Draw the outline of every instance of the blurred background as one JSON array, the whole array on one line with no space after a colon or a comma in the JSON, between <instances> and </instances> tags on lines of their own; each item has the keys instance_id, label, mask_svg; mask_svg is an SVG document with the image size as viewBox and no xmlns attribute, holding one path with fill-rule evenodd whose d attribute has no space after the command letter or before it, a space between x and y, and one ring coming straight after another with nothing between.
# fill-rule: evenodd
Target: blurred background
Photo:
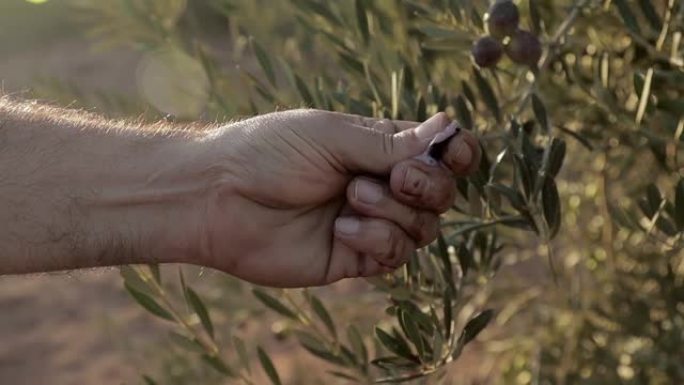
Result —
<instances>
[{"instance_id":1,"label":"blurred background","mask_svg":"<svg viewBox=\"0 0 684 385\"><path fill-rule=\"evenodd\" d=\"M476 300L457 309L460 323L486 304L498 310L492 326L437 378L414 383L550 385L669 385L684 382L684 168L680 164L684 126L682 43L684 1L520 0L524 27L534 30L546 46L553 43L559 51L543 77L506 59L490 71L473 69L469 52L473 41L484 33L482 17L490 1L428 0L327 1L299 0L1 0L0 5L0 78L3 93L101 113L113 118L225 121L285 107L312 106L361 114L419 120L442 108L485 138L490 156L504 148L497 140L514 131L494 115L519 118L534 159L559 137L567 142L568 163L558 177L561 232L552 245L539 239L519 217L508 227L498 225L502 196L496 201L476 177L460 183L456 209L445 218L445 233L452 242L447 259L459 275L461 244L473 250L471 276L462 289ZM147 374L161 384L233 384L199 360L196 347L174 334L177 325L155 319L126 293L119 269L99 270L0 278L0 384L142 384ZM209 270L183 267L186 281L200 293L211 313L218 341L245 340L253 362L255 345L268 350L285 384L347 384L325 373L336 367L312 356L287 332L292 323L268 310L253 297L250 285ZM414 271L401 270L399 277L421 276L416 286L377 290L384 282L348 281L315 290L341 330L355 324L373 352L386 352L373 337L373 325L397 315L386 299L407 298L439 307L441 300L415 294L440 287L425 277L443 267L413 265ZM522 197L511 157L503 151L488 160L502 164L496 181L504 192ZM161 275L174 303L181 303L178 266L162 266ZM515 111L529 82L543 105ZM567 39L551 40L576 9L582 9ZM254 373L255 384L267 383L263 372ZM222 350L236 362L233 344ZM558 276L551 273L549 261L555 261ZM504 210L517 214L503 199Z\"/></svg>"}]
</instances>

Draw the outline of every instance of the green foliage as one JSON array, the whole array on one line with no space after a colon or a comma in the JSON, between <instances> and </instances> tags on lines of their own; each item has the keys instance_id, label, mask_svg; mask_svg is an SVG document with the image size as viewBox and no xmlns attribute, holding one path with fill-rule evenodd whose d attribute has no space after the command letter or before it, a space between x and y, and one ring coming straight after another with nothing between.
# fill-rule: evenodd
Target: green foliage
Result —
<instances>
[{"instance_id":1,"label":"green foliage","mask_svg":"<svg viewBox=\"0 0 684 385\"><path fill-rule=\"evenodd\" d=\"M545 53L535 69L503 59L494 68L478 69L469 56L471 44L486 33L484 25L486 2L427 0L330 1L312 0L217 0L185 3L179 0L115 1L71 0L95 22L91 31L102 43L127 45L153 56L161 50L180 62L170 73L188 68L196 79L207 79L206 98L195 118L230 118L286 107L302 106L388 118L422 120L441 110L481 137L484 157L476 176L458 180L459 196L444 217L439 241L421 250L397 273L367 280L385 301L385 316L373 318L376 328L347 325L327 297L304 290L271 291L255 287L253 297L279 317L284 336L297 340L303 349L328 365L330 377L359 383L417 381L429 376L438 381L481 331L482 350L497 360L490 383L545 384L671 384L684 382L684 186L681 160L684 117L683 2L675 0L640 1L550 0L517 1L522 19L543 42ZM211 315L236 310L207 305L182 279L180 295L168 291L153 268L122 268L126 288L145 309L176 324L179 330L175 339L219 374L253 384L249 347L238 337L223 340ZM256 353L270 381L280 383L280 378L265 349ZM214 42L218 34L241 70L233 71ZM546 273L513 273L549 261L555 281ZM229 28L200 27L199 17ZM180 297L186 303L186 312L173 307ZM233 341L234 350L223 347L224 341ZM148 100L153 106L177 105Z\"/></svg>"}]
</instances>

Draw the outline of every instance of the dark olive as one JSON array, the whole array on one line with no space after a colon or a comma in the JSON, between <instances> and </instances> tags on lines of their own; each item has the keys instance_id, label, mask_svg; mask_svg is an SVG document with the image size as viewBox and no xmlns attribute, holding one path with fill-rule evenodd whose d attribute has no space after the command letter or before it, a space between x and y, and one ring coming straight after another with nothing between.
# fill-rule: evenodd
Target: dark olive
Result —
<instances>
[{"instance_id":1,"label":"dark olive","mask_svg":"<svg viewBox=\"0 0 684 385\"><path fill-rule=\"evenodd\" d=\"M513 62L520 64L527 65L531 67L536 67L542 55L542 46L540 41L535 35L528 31L522 30L518 30L512 37L505 49L506 53Z\"/></svg>"},{"instance_id":2,"label":"dark olive","mask_svg":"<svg viewBox=\"0 0 684 385\"><path fill-rule=\"evenodd\" d=\"M501 58L503 54L503 47L501 43L495 39L489 36L478 39L473 45L471 53L476 64L483 68L495 66Z\"/></svg>"},{"instance_id":3,"label":"dark olive","mask_svg":"<svg viewBox=\"0 0 684 385\"><path fill-rule=\"evenodd\" d=\"M500 0L492 4L488 11L487 24L490 35L500 40L515 33L518 27L520 18L518 7L511 0Z\"/></svg>"}]
</instances>

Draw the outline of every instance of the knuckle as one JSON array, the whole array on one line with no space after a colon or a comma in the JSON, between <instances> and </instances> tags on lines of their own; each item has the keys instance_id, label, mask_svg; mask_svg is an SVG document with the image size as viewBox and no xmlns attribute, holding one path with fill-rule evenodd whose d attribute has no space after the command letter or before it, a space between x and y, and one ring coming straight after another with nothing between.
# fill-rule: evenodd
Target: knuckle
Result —
<instances>
[{"instance_id":1,"label":"knuckle","mask_svg":"<svg viewBox=\"0 0 684 385\"><path fill-rule=\"evenodd\" d=\"M394 154L396 142L396 138L394 135L386 133L385 134L384 132L379 134L382 135L382 150L384 155L389 156L393 154Z\"/></svg>"}]
</instances>

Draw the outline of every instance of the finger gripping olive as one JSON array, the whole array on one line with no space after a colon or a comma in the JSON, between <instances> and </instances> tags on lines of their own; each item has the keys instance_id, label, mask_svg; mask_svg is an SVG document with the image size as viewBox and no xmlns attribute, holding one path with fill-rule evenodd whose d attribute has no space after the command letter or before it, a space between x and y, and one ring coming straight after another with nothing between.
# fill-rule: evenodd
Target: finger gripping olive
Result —
<instances>
[{"instance_id":1,"label":"finger gripping olive","mask_svg":"<svg viewBox=\"0 0 684 385\"><path fill-rule=\"evenodd\" d=\"M501 43L492 37L487 36L479 39L473 45L471 53L476 64L481 67L494 67L499 61L503 54L503 47Z\"/></svg>"},{"instance_id":2,"label":"finger gripping olive","mask_svg":"<svg viewBox=\"0 0 684 385\"><path fill-rule=\"evenodd\" d=\"M490 35L500 40L515 33L518 27L520 19L518 7L511 0L497 0L489 9L487 15L487 25Z\"/></svg>"},{"instance_id":3,"label":"finger gripping olive","mask_svg":"<svg viewBox=\"0 0 684 385\"><path fill-rule=\"evenodd\" d=\"M536 67L542 55L542 46L540 40L535 35L528 31L522 30L518 30L512 37L505 49L506 53L513 62L520 64L527 65L531 67Z\"/></svg>"}]
</instances>

